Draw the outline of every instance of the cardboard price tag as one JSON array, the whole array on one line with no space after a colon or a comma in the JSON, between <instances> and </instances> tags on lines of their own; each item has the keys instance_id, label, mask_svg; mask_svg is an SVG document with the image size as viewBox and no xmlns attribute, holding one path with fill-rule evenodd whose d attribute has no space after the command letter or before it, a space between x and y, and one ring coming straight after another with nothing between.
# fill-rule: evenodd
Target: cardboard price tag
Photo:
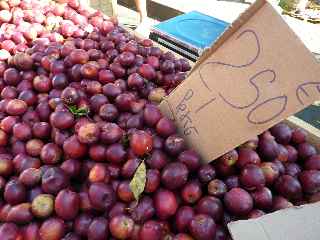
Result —
<instances>
[{"instance_id":1,"label":"cardboard price tag","mask_svg":"<svg viewBox=\"0 0 320 240\"><path fill-rule=\"evenodd\" d=\"M189 145L199 151L204 160L208 162L215 159L235 147L312 103L320 97L320 66L313 56L270 4L263 0L258 0L243 14L233 24L220 38L199 62L186 80L160 104L160 109L175 121L181 134L184 135Z\"/></svg>"}]
</instances>

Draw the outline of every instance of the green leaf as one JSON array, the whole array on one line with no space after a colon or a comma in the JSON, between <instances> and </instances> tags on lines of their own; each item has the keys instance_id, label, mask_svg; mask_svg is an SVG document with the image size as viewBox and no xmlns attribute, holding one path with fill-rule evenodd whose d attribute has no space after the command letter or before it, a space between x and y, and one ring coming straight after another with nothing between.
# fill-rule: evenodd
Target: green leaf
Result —
<instances>
[{"instance_id":1,"label":"green leaf","mask_svg":"<svg viewBox=\"0 0 320 240\"><path fill-rule=\"evenodd\" d=\"M133 193L136 200L138 201L140 196L143 192L145 187L146 181L146 166L144 162L143 160L137 169L129 185L131 190Z\"/></svg>"},{"instance_id":2,"label":"green leaf","mask_svg":"<svg viewBox=\"0 0 320 240\"><path fill-rule=\"evenodd\" d=\"M83 116L88 114L89 113L89 109L85 108L81 108L77 109L77 113L76 111L77 116Z\"/></svg>"},{"instance_id":3,"label":"green leaf","mask_svg":"<svg viewBox=\"0 0 320 240\"><path fill-rule=\"evenodd\" d=\"M67 106L70 112L77 117L84 116L88 115L89 111L89 109L85 108L79 108L78 110L77 106L73 105L71 106Z\"/></svg>"},{"instance_id":4,"label":"green leaf","mask_svg":"<svg viewBox=\"0 0 320 240\"><path fill-rule=\"evenodd\" d=\"M78 106L73 105L71 106L67 106L70 112L74 114L76 113L77 107Z\"/></svg>"}]
</instances>

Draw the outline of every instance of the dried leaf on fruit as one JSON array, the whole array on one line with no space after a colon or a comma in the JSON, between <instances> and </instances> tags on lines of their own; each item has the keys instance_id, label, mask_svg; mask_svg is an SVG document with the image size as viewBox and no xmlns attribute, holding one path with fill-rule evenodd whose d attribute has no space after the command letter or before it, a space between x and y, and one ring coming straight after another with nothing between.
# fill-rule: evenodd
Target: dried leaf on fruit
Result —
<instances>
[{"instance_id":1,"label":"dried leaf on fruit","mask_svg":"<svg viewBox=\"0 0 320 240\"><path fill-rule=\"evenodd\" d=\"M143 160L137 169L131 181L129 186L134 195L135 198L138 202L140 196L144 190L146 182L146 166L144 161Z\"/></svg>"}]
</instances>

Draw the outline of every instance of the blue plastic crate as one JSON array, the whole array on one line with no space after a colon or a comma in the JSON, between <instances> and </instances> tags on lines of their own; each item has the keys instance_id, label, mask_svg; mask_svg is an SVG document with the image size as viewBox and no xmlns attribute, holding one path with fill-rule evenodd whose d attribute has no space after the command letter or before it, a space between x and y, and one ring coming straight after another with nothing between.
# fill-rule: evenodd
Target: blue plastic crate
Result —
<instances>
[{"instance_id":1,"label":"blue plastic crate","mask_svg":"<svg viewBox=\"0 0 320 240\"><path fill-rule=\"evenodd\" d=\"M150 38L176 51L181 55L192 54L197 58L201 53L204 48L211 46L214 41L220 36L229 25L229 23L221 20L201 13L196 11L193 11L188 13L184 14L160 23L154 26L151 30ZM185 54L181 54L182 51Z\"/></svg>"}]
</instances>

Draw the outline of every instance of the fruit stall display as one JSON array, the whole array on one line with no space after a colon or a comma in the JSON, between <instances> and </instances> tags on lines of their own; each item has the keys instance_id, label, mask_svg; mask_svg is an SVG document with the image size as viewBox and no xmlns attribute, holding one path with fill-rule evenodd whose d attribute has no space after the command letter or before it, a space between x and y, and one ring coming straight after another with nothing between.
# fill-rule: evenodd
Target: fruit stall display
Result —
<instances>
[{"instance_id":1,"label":"fruit stall display","mask_svg":"<svg viewBox=\"0 0 320 240\"><path fill-rule=\"evenodd\" d=\"M209 164L203 164L197 152L187 147L183 138L178 135L174 122L161 114L156 103L183 81L190 67L188 62L153 45L152 41L138 39L97 11L83 7L75 0L65 3L29 0L0 1L0 37L1 41L0 60L0 240L72 240L85 239L94 240L117 239L164 240L224 240L231 239L226 225L233 220L256 218L274 211L320 200L320 158L315 147L306 141L307 132L300 128L291 128L284 123L280 123Z\"/></svg>"}]
</instances>

